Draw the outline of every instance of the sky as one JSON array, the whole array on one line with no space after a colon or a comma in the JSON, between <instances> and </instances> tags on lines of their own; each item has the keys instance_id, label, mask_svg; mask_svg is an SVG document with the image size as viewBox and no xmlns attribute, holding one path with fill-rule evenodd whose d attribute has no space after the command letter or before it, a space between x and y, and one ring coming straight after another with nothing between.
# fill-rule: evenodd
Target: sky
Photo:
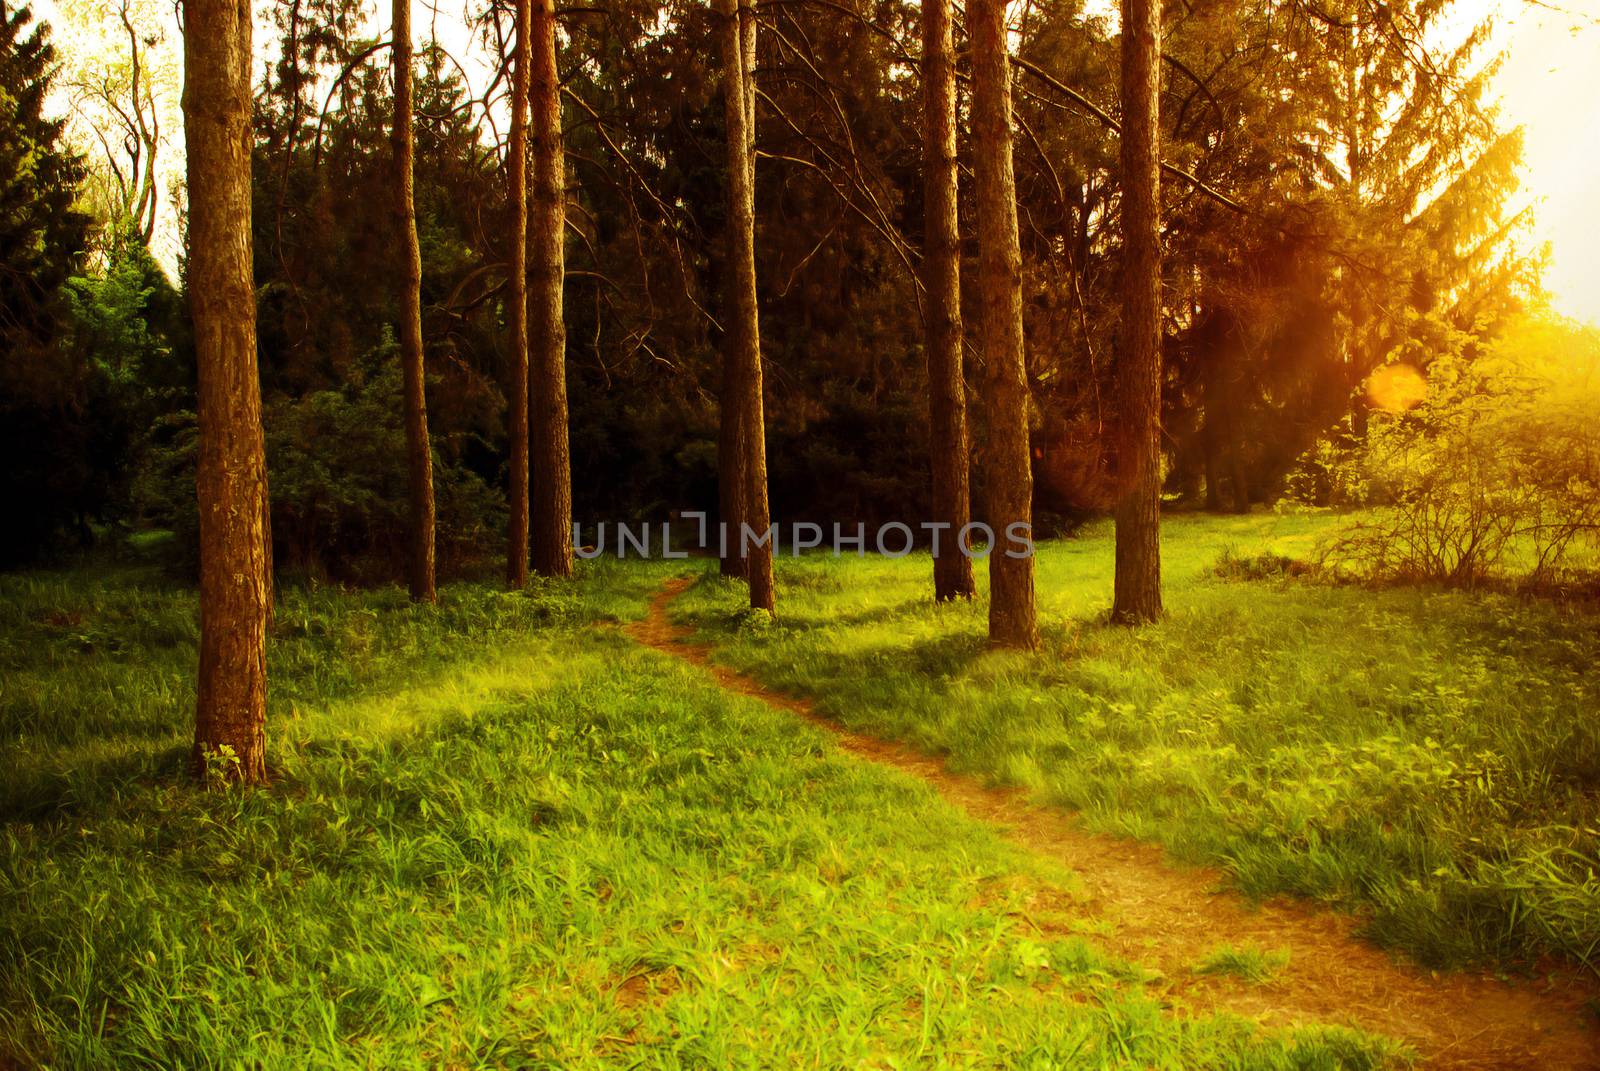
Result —
<instances>
[{"instance_id":1,"label":"sky","mask_svg":"<svg viewBox=\"0 0 1600 1071\"><path fill-rule=\"evenodd\" d=\"M1487 16L1496 22L1492 48L1505 54L1497 85L1505 126L1522 125L1525 137L1525 164L1518 206L1532 204L1534 220L1529 242L1549 245L1550 259L1545 277L1553 308L1559 313L1600 325L1600 0L1457 0L1453 25L1468 26ZM436 0L438 6L419 0L414 20L420 38L432 23L452 52L466 51L459 13L463 0ZM75 7L82 25L77 40L105 39L93 30L106 26L115 0L35 0L39 16L54 20L59 7ZM147 11L161 12L170 27L171 0L132 0ZM163 46L174 63L182 48L174 29L167 30ZM275 42L257 29L258 70ZM75 43L68 25L57 36L64 53ZM176 92L174 88L168 127L176 131ZM181 155L181 142L176 142L168 164Z\"/></svg>"},{"instance_id":2,"label":"sky","mask_svg":"<svg viewBox=\"0 0 1600 1071\"><path fill-rule=\"evenodd\" d=\"M1505 51L1505 62L1497 80L1505 122L1525 128L1524 198L1534 201L1536 240L1550 243L1551 260L1544 279L1556 311L1600 326L1600 0L1550 0L1559 10L1520 0L1463 0L1461 6L1497 15L1496 45Z\"/></svg>"}]
</instances>

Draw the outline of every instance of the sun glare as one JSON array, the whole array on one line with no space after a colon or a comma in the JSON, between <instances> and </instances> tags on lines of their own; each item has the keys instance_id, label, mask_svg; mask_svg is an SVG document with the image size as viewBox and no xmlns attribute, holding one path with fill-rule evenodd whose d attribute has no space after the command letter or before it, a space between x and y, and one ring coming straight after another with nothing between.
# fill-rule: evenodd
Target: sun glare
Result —
<instances>
[{"instance_id":1,"label":"sun glare","mask_svg":"<svg viewBox=\"0 0 1600 1071\"><path fill-rule=\"evenodd\" d=\"M1419 371L1408 364L1398 363L1381 368L1370 377L1367 383L1367 395L1372 404L1378 408L1391 413L1400 413L1410 410L1427 398L1427 381Z\"/></svg>"},{"instance_id":2,"label":"sun glare","mask_svg":"<svg viewBox=\"0 0 1600 1071\"><path fill-rule=\"evenodd\" d=\"M1526 0L1470 0L1460 5L1465 16L1475 7L1497 18L1495 46L1505 57L1497 80L1505 123L1523 127L1525 142L1524 198L1534 206L1533 240L1549 244L1550 258L1544 279L1553 308L1559 313L1600 325L1600 255L1595 248L1600 229L1600 125L1593 113L1600 89L1600 0L1575 0L1547 6Z\"/></svg>"}]
</instances>

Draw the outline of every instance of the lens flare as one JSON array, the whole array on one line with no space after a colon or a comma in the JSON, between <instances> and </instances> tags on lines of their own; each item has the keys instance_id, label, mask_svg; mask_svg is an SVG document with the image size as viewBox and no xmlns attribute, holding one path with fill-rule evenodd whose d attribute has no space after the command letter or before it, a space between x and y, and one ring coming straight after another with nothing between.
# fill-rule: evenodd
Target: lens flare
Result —
<instances>
[{"instance_id":1,"label":"lens flare","mask_svg":"<svg viewBox=\"0 0 1600 1071\"><path fill-rule=\"evenodd\" d=\"M1393 364L1378 370L1369 377L1366 387L1368 399L1375 407L1391 413L1401 413L1409 410L1424 401L1427 395L1427 383L1425 377L1415 368L1406 364Z\"/></svg>"}]
</instances>

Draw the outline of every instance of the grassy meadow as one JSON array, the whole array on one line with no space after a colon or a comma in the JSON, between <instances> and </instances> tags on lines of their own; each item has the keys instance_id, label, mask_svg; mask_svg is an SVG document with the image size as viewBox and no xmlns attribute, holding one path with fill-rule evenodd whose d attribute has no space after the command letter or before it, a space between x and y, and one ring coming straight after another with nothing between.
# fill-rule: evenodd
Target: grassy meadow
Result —
<instances>
[{"instance_id":1,"label":"grassy meadow","mask_svg":"<svg viewBox=\"0 0 1600 1071\"><path fill-rule=\"evenodd\" d=\"M1404 1058L1390 1041L1337 1028L1263 1029L1244 1019L1175 1004L1162 978L1100 950L1088 910L1074 936L1073 874L1014 849L910 778L844 757L824 733L760 702L721 691L703 672L632 642L620 629L678 563L587 563L577 584L514 595L473 583L445 587L438 607L412 607L400 591L283 590L271 646L270 788L198 791L182 777L192 715L196 599L138 561L0 577L0 1067L508 1068L877 1067L1360 1069ZM833 565L820 559L783 566L787 616L760 636L729 630L730 654L781 681L801 661L840 658L826 701L850 717L953 749L975 729L950 729L951 694L975 715L980 695L995 696L994 726L1039 726L1059 683L1025 692L1010 678L1023 664L979 658L972 612L919 609L914 593L925 563ZM1071 764L1067 750L963 752L1012 776ZM1048 550L1047 584L1096 568L1093 541ZM1031 889L1065 888L1068 917L1043 932L1030 924ZM1273 963L1221 952L1194 970L1266 977ZM726 620L731 599L710 588L695 603L707 623ZM1085 626L1062 620L1056 605L1048 666ZM939 673L920 690L905 684L919 666ZM1152 812L1143 829L1160 835L1173 819Z\"/></svg>"},{"instance_id":2,"label":"grassy meadow","mask_svg":"<svg viewBox=\"0 0 1600 1071\"><path fill-rule=\"evenodd\" d=\"M812 556L780 561L780 619L769 628L741 613L742 590L714 581L695 586L674 607L725 662L782 691L814 697L819 711L858 731L902 740L945 758L952 768L1029 789L1040 801L1081 812L1091 828L1160 842L1181 860L1218 864L1248 896L1291 893L1357 910L1370 937L1432 965L1527 965L1550 953L1600 967L1600 614L1596 607L1439 590L1334 586L1294 576L1286 561L1311 559L1337 521L1326 514L1259 513L1231 518L1174 515L1162 528L1167 621L1138 631L1108 625L1112 562L1110 524L1040 547L1036 575L1043 643L1037 654L993 653L984 648L984 604L937 606L929 601L929 560Z\"/></svg>"}]
</instances>

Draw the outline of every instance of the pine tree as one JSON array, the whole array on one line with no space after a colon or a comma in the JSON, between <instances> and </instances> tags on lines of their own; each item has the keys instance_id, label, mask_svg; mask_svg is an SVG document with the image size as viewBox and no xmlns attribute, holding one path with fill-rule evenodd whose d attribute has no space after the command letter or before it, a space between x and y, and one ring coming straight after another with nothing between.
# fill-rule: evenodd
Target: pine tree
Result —
<instances>
[{"instance_id":1,"label":"pine tree","mask_svg":"<svg viewBox=\"0 0 1600 1071\"><path fill-rule=\"evenodd\" d=\"M60 330L60 290L80 263L87 242L89 219L74 208L85 173L83 162L63 142L63 123L44 118L44 107L50 91L55 54L44 25L31 26L31 11L26 7L9 12L0 1L0 261L6 268L0 275L0 358L14 362L48 344Z\"/></svg>"}]
</instances>

